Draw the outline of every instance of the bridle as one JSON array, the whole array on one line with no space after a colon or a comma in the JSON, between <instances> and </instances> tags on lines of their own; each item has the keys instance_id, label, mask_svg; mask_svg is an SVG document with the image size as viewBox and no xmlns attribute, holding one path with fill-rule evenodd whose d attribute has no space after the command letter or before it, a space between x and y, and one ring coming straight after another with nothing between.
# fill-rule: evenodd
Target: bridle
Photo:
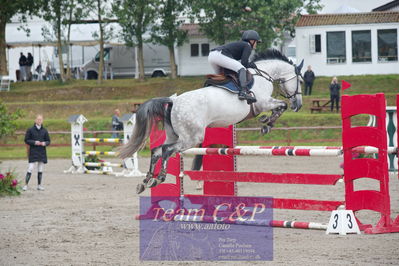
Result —
<instances>
[{"instance_id":1,"label":"bridle","mask_svg":"<svg viewBox=\"0 0 399 266\"><path fill-rule=\"evenodd\" d=\"M298 81L300 76L303 79L301 72L295 64L293 65L295 69L295 74L294 76L289 78L290 79L275 79L268 74L267 72L260 69L254 64L253 65L257 67L253 68L255 71L255 75L262 77L271 82L274 83L276 82L279 85L281 85L295 78L297 78L297 81ZM299 92L299 83L300 82L296 82L297 86L295 92L291 95L290 95L286 92L285 91L285 95L281 93L279 94L283 97L287 99L290 99L297 96L298 94L302 94L303 93Z\"/></svg>"}]
</instances>

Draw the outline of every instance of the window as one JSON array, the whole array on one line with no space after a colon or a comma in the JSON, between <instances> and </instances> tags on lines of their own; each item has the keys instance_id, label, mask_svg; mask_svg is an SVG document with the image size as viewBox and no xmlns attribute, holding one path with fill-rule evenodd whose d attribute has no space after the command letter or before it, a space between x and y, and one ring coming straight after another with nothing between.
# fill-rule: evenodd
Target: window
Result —
<instances>
[{"instance_id":1,"label":"window","mask_svg":"<svg viewBox=\"0 0 399 266\"><path fill-rule=\"evenodd\" d=\"M398 61L397 40L397 29L390 29L386 30L379 30L377 31L378 39L378 61L382 62L387 61Z\"/></svg>"},{"instance_id":2,"label":"window","mask_svg":"<svg viewBox=\"0 0 399 266\"><path fill-rule=\"evenodd\" d=\"M209 44L205 43L203 44L201 44L201 55L204 56L208 56L209 54Z\"/></svg>"},{"instance_id":3,"label":"window","mask_svg":"<svg viewBox=\"0 0 399 266\"><path fill-rule=\"evenodd\" d=\"M286 52L286 56L289 57L294 57L295 59L296 55L296 47L287 47Z\"/></svg>"},{"instance_id":4,"label":"window","mask_svg":"<svg viewBox=\"0 0 399 266\"><path fill-rule=\"evenodd\" d=\"M199 44L191 44L191 55L192 57L199 56Z\"/></svg>"},{"instance_id":5,"label":"window","mask_svg":"<svg viewBox=\"0 0 399 266\"><path fill-rule=\"evenodd\" d=\"M327 63L331 64L336 63L345 63L346 61L346 52L345 37L345 33L344 31L340 31L338 32L327 32Z\"/></svg>"},{"instance_id":6,"label":"window","mask_svg":"<svg viewBox=\"0 0 399 266\"><path fill-rule=\"evenodd\" d=\"M320 53L321 51L321 35L319 34L315 34L317 35L310 35L310 53Z\"/></svg>"},{"instance_id":7,"label":"window","mask_svg":"<svg viewBox=\"0 0 399 266\"><path fill-rule=\"evenodd\" d=\"M352 62L370 62L372 61L371 54L371 32L370 30L367 30L363 31L352 31Z\"/></svg>"},{"instance_id":8,"label":"window","mask_svg":"<svg viewBox=\"0 0 399 266\"><path fill-rule=\"evenodd\" d=\"M112 48L105 48L104 51L104 61L109 61L110 57L109 59L110 55L110 49ZM101 61L99 60L100 56L100 52L98 52L95 57L95 61L97 62Z\"/></svg>"},{"instance_id":9,"label":"window","mask_svg":"<svg viewBox=\"0 0 399 266\"><path fill-rule=\"evenodd\" d=\"M315 35L315 51L316 53L321 52L321 35L317 34L319 35Z\"/></svg>"}]
</instances>

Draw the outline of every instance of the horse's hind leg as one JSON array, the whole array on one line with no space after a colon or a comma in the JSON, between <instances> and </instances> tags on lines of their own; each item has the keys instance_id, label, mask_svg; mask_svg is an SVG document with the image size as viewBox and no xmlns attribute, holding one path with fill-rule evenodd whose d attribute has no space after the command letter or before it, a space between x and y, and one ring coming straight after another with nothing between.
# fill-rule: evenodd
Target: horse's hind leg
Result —
<instances>
[{"instance_id":1,"label":"horse's hind leg","mask_svg":"<svg viewBox=\"0 0 399 266\"><path fill-rule=\"evenodd\" d=\"M180 152L197 145L197 142L192 139L197 139L193 137L188 140L184 141L184 142L180 139L177 140L176 143L164 144L162 147L162 165L161 170L157 178L153 178L147 183L147 187L153 187L161 183L165 180L167 172L167 166L169 158L175 154L176 152Z\"/></svg>"},{"instance_id":2,"label":"horse's hind leg","mask_svg":"<svg viewBox=\"0 0 399 266\"><path fill-rule=\"evenodd\" d=\"M166 144L162 145L162 164L161 169L156 179L154 178L150 178L147 183L147 187L153 187L165 181L167 172L167 164L170 157L177 151L176 146L177 143L173 143L169 144Z\"/></svg>"},{"instance_id":3,"label":"horse's hind leg","mask_svg":"<svg viewBox=\"0 0 399 266\"><path fill-rule=\"evenodd\" d=\"M152 152L150 168L145 180L142 182L148 187L154 187L157 183L153 184L156 180L153 176L153 172L156 164L161 157L162 159L162 167L157 179L161 181L159 183L164 181L166 177L166 167L168 159L175 153L175 150L170 151L170 147L174 146L178 140L178 137L169 123L166 122L164 125L166 133L166 139L163 145L156 147Z\"/></svg>"},{"instance_id":4,"label":"horse's hind leg","mask_svg":"<svg viewBox=\"0 0 399 266\"><path fill-rule=\"evenodd\" d=\"M158 162L162 155L162 145L159 146L151 150L151 155L149 171L147 173L146 177L143 181L143 183L137 185L136 191L138 195L139 194L142 193L145 189L146 185L150 179L152 179L156 163Z\"/></svg>"}]
</instances>

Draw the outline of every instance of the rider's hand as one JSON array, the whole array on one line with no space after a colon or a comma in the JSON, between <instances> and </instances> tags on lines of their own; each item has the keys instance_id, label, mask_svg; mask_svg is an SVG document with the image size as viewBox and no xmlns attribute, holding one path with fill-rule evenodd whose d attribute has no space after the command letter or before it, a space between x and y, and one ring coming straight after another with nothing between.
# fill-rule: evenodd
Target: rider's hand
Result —
<instances>
[{"instance_id":1,"label":"rider's hand","mask_svg":"<svg viewBox=\"0 0 399 266\"><path fill-rule=\"evenodd\" d=\"M257 68L256 64L254 62L250 62L248 65L249 68Z\"/></svg>"}]
</instances>

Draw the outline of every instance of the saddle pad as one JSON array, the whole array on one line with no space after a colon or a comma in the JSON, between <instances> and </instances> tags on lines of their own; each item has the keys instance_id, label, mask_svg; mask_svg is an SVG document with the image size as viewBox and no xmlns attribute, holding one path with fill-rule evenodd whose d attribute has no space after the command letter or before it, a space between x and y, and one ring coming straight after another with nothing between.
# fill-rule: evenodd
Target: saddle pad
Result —
<instances>
[{"instance_id":1,"label":"saddle pad","mask_svg":"<svg viewBox=\"0 0 399 266\"><path fill-rule=\"evenodd\" d=\"M231 80L226 83L222 84L218 84L215 82L206 82L206 86L213 86L227 90L233 93L234 93L238 94L239 90L239 88L237 84L232 80ZM248 86L249 91L252 87L254 83L254 82L253 78L248 85Z\"/></svg>"}]
</instances>

